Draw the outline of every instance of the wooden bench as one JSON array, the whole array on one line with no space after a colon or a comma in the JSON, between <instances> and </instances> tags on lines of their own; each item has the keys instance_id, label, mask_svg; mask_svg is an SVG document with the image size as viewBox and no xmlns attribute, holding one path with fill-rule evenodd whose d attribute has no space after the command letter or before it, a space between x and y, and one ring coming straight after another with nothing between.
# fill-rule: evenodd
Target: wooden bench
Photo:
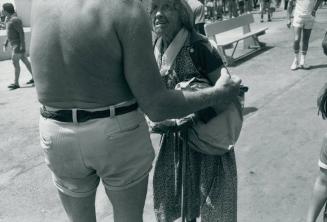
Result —
<instances>
[{"instance_id":1,"label":"wooden bench","mask_svg":"<svg viewBox=\"0 0 327 222\"><path fill-rule=\"evenodd\" d=\"M226 65L230 65L234 62L259 50L265 47L265 43L263 43L258 40L258 36L265 34L268 27L264 27L259 29L253 30L250 29L250 24L254 22L253 14L247 14L238 17L223 21L219 21L205 25L205 29L206 35L210 41L214 43L218 50L223 60ZM234 59L234 54L238 45L238 44L243 39L243 47L246 52ZM228 31L232 31L232 34L228 35L222 39L216 38L221 34L225 33ZM227 56L226 49L230 48L231 45L233 49L231 54ZM235 34L236 29L241 28L242 26L242 30Z\"/></svg>"}]
</instances>

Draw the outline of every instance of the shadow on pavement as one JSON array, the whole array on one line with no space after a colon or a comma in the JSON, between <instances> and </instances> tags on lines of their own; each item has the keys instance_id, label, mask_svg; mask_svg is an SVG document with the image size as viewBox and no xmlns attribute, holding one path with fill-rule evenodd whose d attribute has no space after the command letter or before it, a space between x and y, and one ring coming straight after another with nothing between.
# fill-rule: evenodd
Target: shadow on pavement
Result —
<instances>
[{"instance_id":1,"label":"shadow on pavement","mask_svg":"<svg viewBox=\"0 0 327 222\"><path fill-rule=\"evenodd\" d=\"M323 68L327 68L327 64L318 64L316 65L311 65L310 68L311 69Z\"/></svg>"},{"instance_id":2,"label":"shadow on pavement","mask_svg":"<svg viewBox=\"0 0 327 222\"><path fill-rule=\"evenodd\" d=\"M243 116L247 116L246 115L257 111L258 109L255 107L244 107L243 112Z\"/></svg>"},{"instance_id":3,"label":"shadow on pavement","mask_svg":"<svg viewBox=\"0 0 327 222\"><path fill-rule=\"evenodd\" d=\"M244 62L245 62L257 56L258 56L263 53L275 47L273 46L266 46L260 50L258 50L246 56L242 57L238 59L236 57L236 61L234 62L230 65L229 65L230 67L234 67L243 63Z\"/></svg>"}]
</instances>

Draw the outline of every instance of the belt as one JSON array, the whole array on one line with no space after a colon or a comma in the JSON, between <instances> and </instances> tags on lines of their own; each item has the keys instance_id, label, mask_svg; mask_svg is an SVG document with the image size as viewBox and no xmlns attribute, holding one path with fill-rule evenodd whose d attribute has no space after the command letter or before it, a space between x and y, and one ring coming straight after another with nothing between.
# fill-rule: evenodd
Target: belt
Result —
<instances>
[{"instance_id":1,"label":"belt","mask_svg":"<svg viewBox=\"0 0 327 222\"><path fill-rule=\"evenodd\" d=\"M138 103L134 103L128 106L118 107L114 107L109 109L98 111L77 110L57 110L53 111L51 110L47 110L45 106L40 107L40 113L42 117L56 120L62 122L85 122L92 119L102 118L113 117L119 115L125 114L132 111L136 110L138 107ZM74 118L74 112L76 112L75 116ZM77 119L74 121L75 117Z\"/></svg>"}]
</instances>

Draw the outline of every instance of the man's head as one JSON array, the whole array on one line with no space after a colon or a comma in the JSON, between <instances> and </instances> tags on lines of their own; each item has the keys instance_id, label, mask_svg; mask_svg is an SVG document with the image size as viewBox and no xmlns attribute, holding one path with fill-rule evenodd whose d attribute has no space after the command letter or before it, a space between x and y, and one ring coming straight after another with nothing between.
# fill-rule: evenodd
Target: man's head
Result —
<instances>
[{"instance_id":1,"label":"man's head","mask_svg":"<svg viewBox=\"0 0 327 222\"><path fill-rule=\"evenodd\" d=\"M15 11L14 7L12 3L4 3L2 6L2 11L3 15L7 16L10 15L14 14L15 12Z\"/></svg>"}]
</instances>

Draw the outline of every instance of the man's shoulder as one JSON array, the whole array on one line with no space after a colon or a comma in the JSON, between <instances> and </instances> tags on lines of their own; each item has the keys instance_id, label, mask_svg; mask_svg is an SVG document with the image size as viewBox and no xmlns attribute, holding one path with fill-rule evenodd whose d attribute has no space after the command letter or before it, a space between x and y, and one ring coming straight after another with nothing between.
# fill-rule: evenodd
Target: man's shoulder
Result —
<instances>
[{"instance_id":1,"label":"man's shoulder","mask_svg":"<svg viewBox=\"0 0 327 222\"><path fill-rule=\"evenodd\" d=\"M117 7L117 9L115 19L119 25L121 29L129 29L139 25L144 26L144 22L149 22L148 18L149 18L147 14L146 13L145 9L140 1L130 0L122 0Z\"/></svg>"},{"instance_id":2,"label":"man's shoulder","mask_svg":"<svg viewBox=\"0 0 327 222\"><path fill-rule=\"evenodd\" d=\"M120 9L124 11L123 12L120 16L120 17L124 17L124 16L129 19L132 18L137 18L144 15L145 11L145 10L141 2L142 1L128 0L125 0L121 1Z\"/></svg>"},{"instance_id":3,"label":"man's shoulder","mask_svg":"<svg viewBox=\"0 0 327 222\"><path fill-rule=\"evenodd\" d=\"M22 24L22 20L18 17L16 16L11 17L8 21L9 24L17 25L21 25Z\"/></svg>"}]
</instances>

